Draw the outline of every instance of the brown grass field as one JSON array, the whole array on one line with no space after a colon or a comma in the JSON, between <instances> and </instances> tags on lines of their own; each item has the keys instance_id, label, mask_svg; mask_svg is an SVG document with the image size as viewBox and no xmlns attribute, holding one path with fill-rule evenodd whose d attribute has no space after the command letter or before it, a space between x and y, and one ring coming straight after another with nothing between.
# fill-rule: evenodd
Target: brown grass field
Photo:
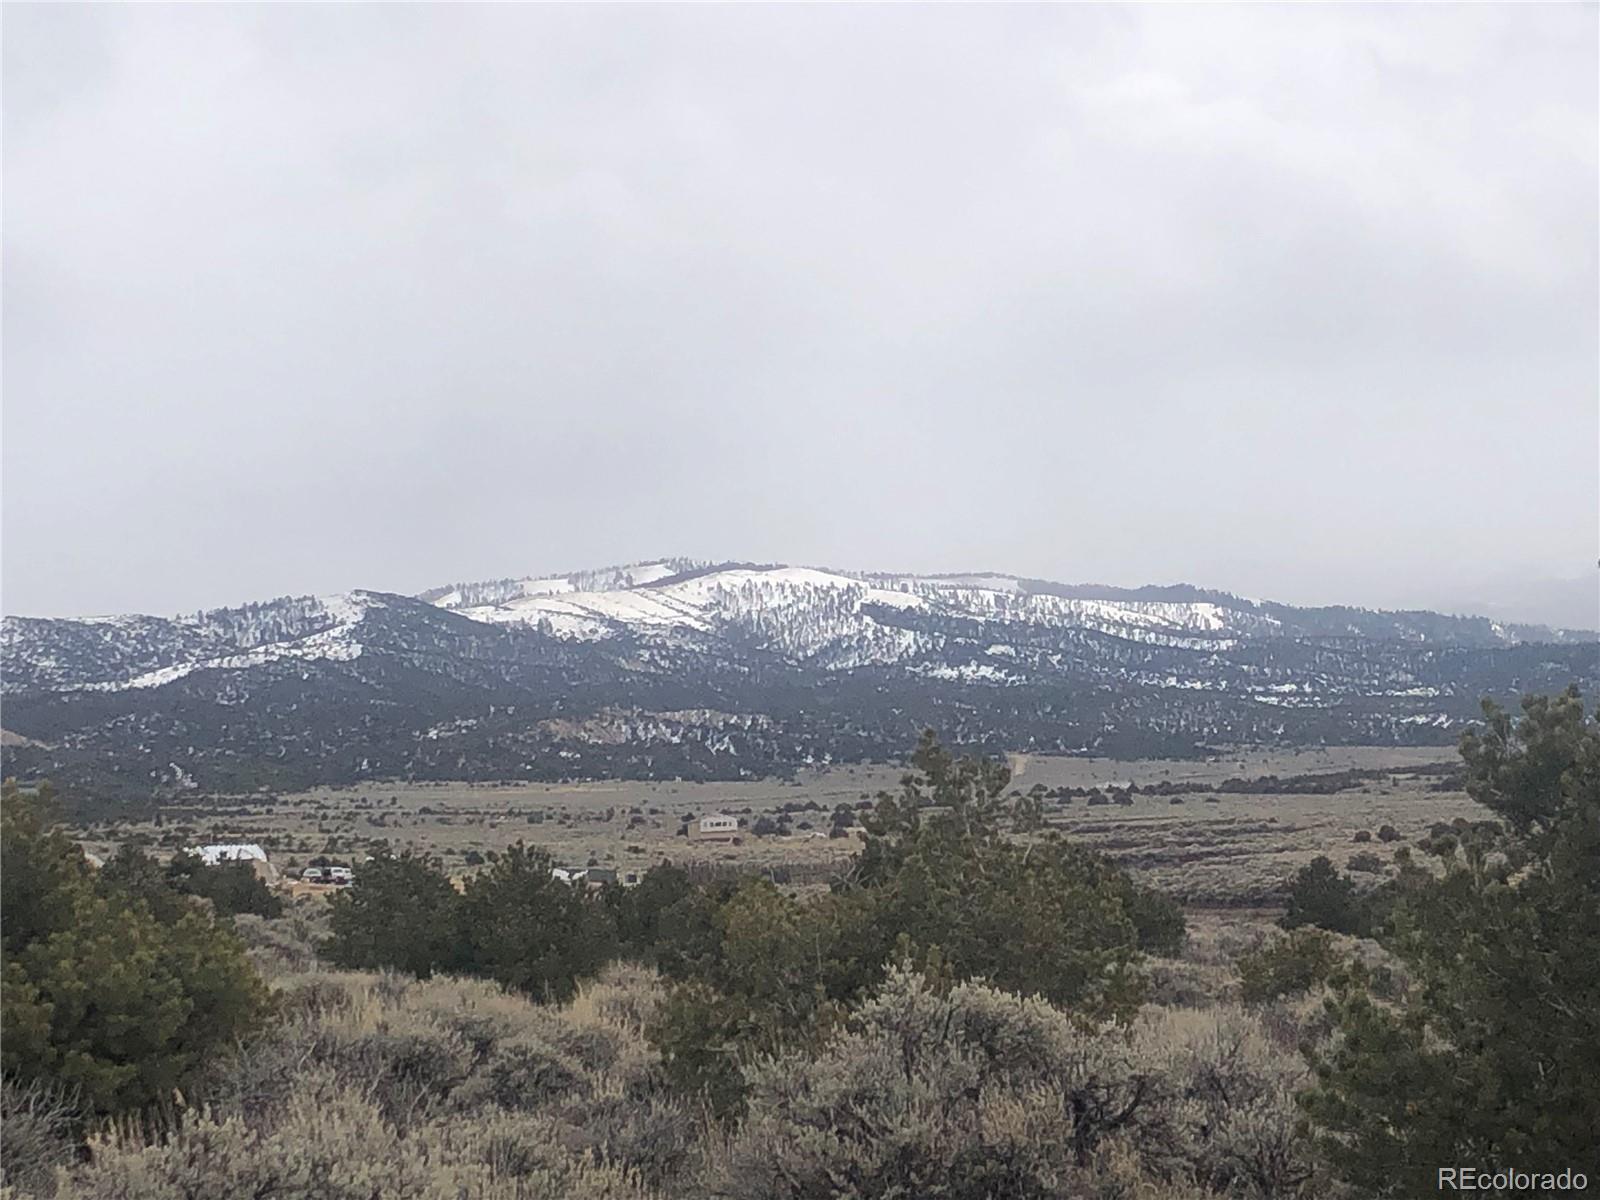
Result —
<instances>
[{"instance_id":1,"label":"brown grass field","mask_svg":"<svg viewBox=\"0 0 1600 1200\"><path fill-rule=\"evenodd\" d=\"M567 784L387 784L311 791L275 797L208 797L166 806L162 828L147 824L103 826L77 831L87 849L104 855L131 836L166 849L195 841L261 841L280 868L294 869L318 853L357 860L382 846L437 854L454 874L469 873L468 853L486 855L520 841L547 849L561 865L642 869L664 860L730 870L795 869L795 878L821 879L859 846L857 837L826 838L831 810L895 788L904 770L888 766L843 766L809 771L796 779L750 783L598 782ZM1396 847L1413 841L1435 823L1484 815L1464 793L1432 791L1434 778L1409 772L1452 758L1450 750L1433 748L1353 747L1294 751L1243 750L1207 761L1012 757L1013 789L1173 783L1378 769L1391 773L1331 795L1193 794L1176 798L1139 795L1131 805L1087 806L1082 799L1046 807L1051 828L1103 850L1192 907L1269 905L1285 879L1317 854L1327 854L1342 868L1356 851L1376 853L1387 865ZM736 846L679 835L680 826L715 812L738 813L750 824L789 805L811 804L823 810L794 812L792 835L755 838L747 831ZM1387 822L1404 841L1355 844L1358 831L1374 833Z\"/></svg>"}]
</instances>

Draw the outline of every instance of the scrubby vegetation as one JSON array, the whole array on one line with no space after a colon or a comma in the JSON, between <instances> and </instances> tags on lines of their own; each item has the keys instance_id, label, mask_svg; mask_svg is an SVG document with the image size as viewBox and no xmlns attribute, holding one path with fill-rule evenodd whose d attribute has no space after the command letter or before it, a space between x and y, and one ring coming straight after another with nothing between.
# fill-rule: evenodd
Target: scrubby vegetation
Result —
<instances>
[{"instance_id":1,"label":"scrubby vegetation","mask_svg":"<svg viewBox=\"0 0 1600 1200\"><path fill-rule=\"evenodd\" d=\"M124 845L99 874L101 886L141 899L156 913L176 914L185 908L183 896L203 896L220 917L246 913L264 917L276 917L284 911L281 898L271 890L246 861L226 862L208 867L192 854L179 852L163 867L151 859L138 845Z\"/></svg>"},{"instance_id":2,"label":"scrubby vegetation","mask_svg":"<svg viewBox=\"0 0 1600 1200\"><path fill-rule=\"evenodd\" d=\"M338 972L295 975L278 980L281 1017L269 1034L249 1042L211 1074L203 1106L187 1108L162 1125L114 1125L90 1137L86 1163L64 1176L56 1194L64 1200L258 1196L371 1200L581 1198L585 1200L643 1200L685 1162L698 1129L691 1108L667 1096L634 1012L650 1003L654 985L648 975L621 969L562 1010L538 1006L484 981Z\"/></svg>"},{"instance_id":3,"label":"scrubby vegetation","mask_svg":"<svg viewBox=\"0 0 1600 1200\"><path fill-rule=\"evenodd\" d=\"M638 890L610 886L592 894L552 879L549 856L518 844L456 893L435 863L415 856L379 857L349 894L334 899L329 957L341 966L402 968L423 975L440 969L487 976L534 997L563 999L618 950L657 966L675 985L652 1032L679 1087L708 1096L719 1114L738 1108L743 1091L739 1054L811 1043L831 1029L894 961L912 961L954 977L983 977L999 986L1067 1004L1089 1024L1129 1018L1143 996L1138 960L1144 951L1173 951L1184 938L1183 916L1174 903L1138 885L1104 858L1049 835L1015 839L1019 827L1032 830L1035 801L1005 799L1009 773L999 763L979 758L955 759L929 736L916 751L899 795L885 795L860 818L868 836L853 868L828 891L801 897L760 878L696 885L670 866L652 870Z\"/></svg>"},{"instance_id":4,"label":"scrubby vegetation","mask_svg":"<svg viewBox=\"0 0 1600 1200\"><path fill-rule=\"evenodd\" d=\"M140 891L93 873L78 848L47 822L49 794L29 799L8 783L0 807L0 910L3 914L4 1039L0 1049L5 1075L22 1082L71 1089L87 1114L115 1114L165 1102L186 1087L220 1050L256 1026L266 1013L267 995L237 939L207 907L186 903L176 891L154 903Z\"/></svg>"},{"instance_id":5,"label":"scrubby vegetation","mask_svg":"<svg viewBox=\"0 0 1600 1200\"><path fill-rule=\"evenodd\" d=\"M661 977L646 968L614 964L561 1005L539 1005L488 980L310 969L275 974L276 1022L218 1062L184 1107L143 1122L104 1126L89 1135L84 1161L73 1165L68 1138L47 1132L29 1144L29 1176L8 1181L67 1200L250 1196L512 1200L650 1200L712 1196L769 1200L825 1195L978 1197L1300 1195L1322 1175L1296 1125L1294 1094L1306 1072L1259 1018L1227 1002L1197 1012L1148 1006L1119 1035L1105 1036L1052 1005L980 984L942 981L906 966L892 968L817 1045L749 1056L740 1067L747 1099L741 1118L709 1121L699 1097L678 1088L645 1030L667 996Z\"/></svg>"},{"instance_id":6,"label":"scrubby vegetation","mask_svg":"<svg viewBox=\"0 0 1600 1200\"><path fill-rule=\"evenodd\" d=\"M1299 928L1260 949L1240 956L1237 962L1241 997L1246 1003L1257 1004L1288 996L1304 994L1327 979L1339 963L1339 955L1332 938L1327 932L1312 928Z\"/></svg>"},{"instance_id":7,"label":"scrubby vegetation","mask_svg":"<svg viewBox=\"0 0 1600 1200\"><path fill-rule=\"evenodd\" d=\"M1504 822L1480 822L1432 840L1437 872L1414 868L1402 873L1377 938L1415 977L1414 985L1393 1004L1374 995L1366 971L1352 970L1338 978L1332 1005L1338 1036L1316 1059L1317 1084L1307 1097L1307 1110L1323 1126L1322 1149L1351 1183L1374 1195L1411 1196L1434 1186L1429 1166L1468 1159L1582 1166L1596 1174L1600 1124L1600 728L1573 689L1561 696L1527 698L1521 723L1486 702L1484 726L1462 739L1469 792Z\"/></svg>"},{"instance_id":8,"label":"scrubby vegetation","mask_svg":"<svg viewBox=\"0 0 1600 1200\"><path fill-rule=\"evenodd\" d=\"M309 898L276 918L183 890L131 857L94 877L29 797L6 791L5 1186L11 1194L158 1200L208 1196L763 1200L937 1196L952 1200L1406 1197L1431 1190L1431 1169L1456 1161L1590 1166L1600 1112L1600 730L1570 695L1529 701L1520 725L1495 709L1462 750L1473 795L1499 819L1438 829L1384 874L1357 881L1321 859L1295 879L1283 933L1187 929L1180 911L1103 858L1037 828L996 763L953 757L925 740L900 791L857 813L867 835L848 872L825 890L654 869L638 888L573 889L531 848L498 855L459 892L427 858L380 858L331 907ZM80 1002L104 978L129 982L119 1008ZM114 920L135 932L120 945L93 934Z\"/></svg>"}]
</instances>

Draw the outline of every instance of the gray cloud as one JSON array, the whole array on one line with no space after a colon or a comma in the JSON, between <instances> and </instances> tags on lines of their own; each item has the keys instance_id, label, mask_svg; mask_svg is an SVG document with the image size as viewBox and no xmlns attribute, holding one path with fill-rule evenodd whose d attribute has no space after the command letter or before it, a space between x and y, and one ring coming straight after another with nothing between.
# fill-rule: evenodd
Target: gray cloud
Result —
<instances>
[{"instance_id":1,"label":"gray cloud","mask_svg":"<svg viewBox=\"0 0 1600 1200\"><path fill-rule=\"evenodd\" d=\"M677 554L890 569L996 569L1073 581L1191 581L1289 600L1448 605L1489 596L1495 580L1589 579L1600 542L1596 10L1592 7L859 8L11 6L4 41L4 599L7 612L166 611L360 586L409 591L446 581Z\"/></svg>"}]
</instances>

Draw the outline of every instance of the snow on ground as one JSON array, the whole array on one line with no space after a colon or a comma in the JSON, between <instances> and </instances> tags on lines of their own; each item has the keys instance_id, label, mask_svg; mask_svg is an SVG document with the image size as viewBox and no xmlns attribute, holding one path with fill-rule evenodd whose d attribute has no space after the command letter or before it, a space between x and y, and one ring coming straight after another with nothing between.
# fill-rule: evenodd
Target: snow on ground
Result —
<instances>
[{"instance_id":1,"label":"snow on ground","mask_svg":"<svg viewBox=\"0 0 1600 1200\"><path fill-rule=\"evenodd\" d=\"M1008 683L1023 680L1023 676L1008 672L989 664L970 662L959 666L940 664L920 664L910 668L913 673L931 678L972 682Z\"/></svg>"},{"instance_id":2,"label":"snow on ground","mask_svg":"<svg viewBox=\"0 0 1600 1200\"><path fill-rule=\"evenodd\" d=\"M886 589L878 587L871 587L866 590L864 598L866 603L905 610L916 609L926 610L929 606L926 600L907 591Z\"/></svg>"},{"instance_id":3,"label":"snow on ground","mask_svg":"<svg viewBox=\"0 0 1600 1200\"><path fill-rule=\"evenodd\" d=\"M649 590L628 589L596 592L569 592L559 595L530 596L501 605L465 610L461 614L480 621L537 625L543 620L549 619L559 634L570 630L573 636L592 637L620 626L635 628L690 628L704 631L711 628L696 606L683 601L669 589Z\"/></svg>"},{"instance_id":4,"label":"snow on ground","mask_svg":"<svg viewBox=\"0 0 1600 1200\"><path fill-rule=\"evenodd\" d=\"M917 612L993 626L997 636L1007 626L1096 631L1129 640L1215 652L1235 644L1227 636L1261 629L1264 619L1213 604L1090 600L1024 592L1012 577L984 574L942 577L848 574L805 567L732 567L684 576L690 560L662 560L567 575L455 586L440 595L435 603L481 623L528 625L574 641L596 641L633 632L661 639L680 634L723 636L755 641L784 656L835 670L923 660L944 638L900 627L882 611ZM368 611L385 603L378 594L359 591L316 598L333 627L297 640L272 633L272 621L261 622L259 632L229 633L240 649L175 647L166 664L151 669L148 655L132 676L83 685L101 691L158 687L199 670L238 669L291 658L348 661L363 652L354 631ZM996 682L1013 677L989 664L930 668L931 673ZM103 629L132 630L138 618L103 618L92 623ZM1003 636L987 642L990 654L1015 658L1017 652ZM205 634L212 618L203 615L176 622ZM255 646L262 634L279 639Z\"/></svg>"},{"instance_id":5,"label":"snow on ground","mask_svg":"<svg viewBox=\"0 0 1600 1200\"><path fill-rule=\"evenodd\" d=\"M139 673L127 678L89 682L67 690L109 692L155 688L176 681L201 670L238 670L291 659L307 661L353 661L363 653L365 647L355 638L356 628L370 609L383 606L383 602L371 593L354 592L317 597L317 603L336 624L309 636L267 643L239 653L197 657Z\"/></svg>"},{"instance_id":6,"label":"snow on ground","mask_svg":"<svg viewBox=\"0 0 1600 1200\"><path fill-rule=\"evenodd\" d=\"M718 623L755 610L805 602L813 594L844 591L856 594L861 602L904 608L926 607L921 597L893 590L868 587L857 579L808 568L736 568L655 586L635 586L593 591L565 591L558 594L530 595L503 604L462 610L462 615L485 622L537 624L548 619L559 635L589 638L603 635L607 629L650 629L675 628L711 632ZM659 570L632 569L632 574L652 582L672 575L664 564L654 564Z\"/></svg>"},{"instance_id":7,"label":"snow on ground","mask_svg":"<svg viewBox=\"0 0 1600 1200\"><path fill-rule=\"evenodd\" d=\"M543 579L527 579L519 582L521 596L527 598L573 592L577 590L571 581L565 578L547 578Z\"/></svg>"},{"instance_id":8,"label":"snow on ground","mask_svg":"<svg viewBox=\"0 0 1600 1200\"><path fill-rule=\"evenodd\" d=\"M458 610L471 619L495 623L548 624L558 636L592 640L629 630L678 629L712 633L723 627L757 628L790 652L813 653L829 642L868 637L877 623L861 611L864 606L944 613L965 619L1095 630L1135 640L1196 648L1220 648L1206 637L1234 631L1241 620L1258 625L1263 619L1234 613L1216 604L1087 600L1022 592L1014 578L992 575L933 577L845 574L804 567L732 567L669 582L679 563L659 562L522 582L519 598ZM881 645L869 657L875 660L887 647ZM838 598L849 597L841 610Z\"/></svg>"},{"instance_id":9,"label":"snow on ground","mask_svg":"<svg viewBox=\"0 0 1600 1200\"><path fill-rule=\"evenodd\" d=\"M240 654L193 660L164 667L126 679L89 683L67 690L112 692L160 687L201 670L237 670L292 659L310 661L353 661L363 653L364 646L350 637L350 627L343 626L295 641L265 645Z\"/></svg>"},{"instance_id":10,"label":"snow on ground","mask_svg":"<svg viewBox=\"0 0 1600 1200\"><path fill-rule=\"evenodd\" d=\"M647 585L672 576L680 572L674 567L664 562L657 562L622 568L626 572L627 586L638 587Z\"/></svg>"},{"instance_id":11,"label":"snow on ground","mask_svg":"<svg viewBox=\"0 0 1600 1200\"><path fill-rule=\"evenodd\" d=\"M320 596L316 599L324 610L337 622L342 625L352 625L358 622L373 608L383 607L383 603L370 593L359 591L349 593Z\"/></svg>"}]
</instances>

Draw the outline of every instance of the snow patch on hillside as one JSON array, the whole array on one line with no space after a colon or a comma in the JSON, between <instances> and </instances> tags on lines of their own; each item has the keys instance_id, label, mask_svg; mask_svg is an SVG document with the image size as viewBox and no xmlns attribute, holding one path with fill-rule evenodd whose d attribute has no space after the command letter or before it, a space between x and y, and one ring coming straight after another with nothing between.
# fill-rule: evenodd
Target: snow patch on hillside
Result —
<instances>
[{"instance_id":1,"label":"snow patch on hillside","mask_svg":"<svg viewBox=\"0 0 1600 1200\"><path fill-rule=\"evenodd\" d=\"M384 606L382 599L368 592L355 592L261 606L258 610L232 610L186 617L169 622L154 618L139 618L118 628L154 641L144 652L175 660L122 678L100 679L64 684L61 691L112 692L158 688L203 670L242 670L288 660L349 662L361 656L364 649L354 632L369 611ZM244 649L229 653L192 653L174 633L182 629L206 637L211 646L231 643ZM305 636L276 632L282 624L296 618L329 620L334 623ZM168 644L161 645L164 630Z\"/></svg>"}]
</instances>

